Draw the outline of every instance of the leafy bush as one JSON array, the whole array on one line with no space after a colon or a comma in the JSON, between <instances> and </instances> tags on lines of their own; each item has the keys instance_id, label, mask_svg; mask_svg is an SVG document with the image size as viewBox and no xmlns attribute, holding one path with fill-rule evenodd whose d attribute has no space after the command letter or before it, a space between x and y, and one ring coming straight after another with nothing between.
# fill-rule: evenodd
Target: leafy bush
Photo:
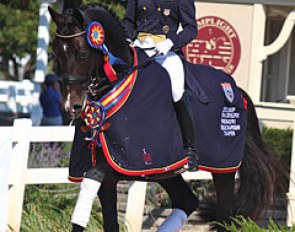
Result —
<instances>
[{"instance_id":1,"label":"leafy bush","mask_svg":"<svg viewBox=\"0 0 295 232\"><path fill-rule=\"evenodd\" d=\"M263 135L264 140L270 147L279 158L285 161L290 164L291 155L292 141L293 130L289 128L288 129L284 129L270 128L264 127L262 133L262 137Z\"/></svg>"},{"instance_id":2,"label":"leafy bush","mask_svg":"<svg viewBox=\"0 0 295 232\"><path fill-rule=\"evenodd\" d=\"M79 186L72 184L55 184L53 185L29 185L26 187L22 217L21 230L23 232L30 232L34 231L51 232L55 231L62 232L70 231L71 226L70 219L76 202ZM102 219L100 203L96 202L93 206L91 218L86 231L102 231Z\"/></svg>"},{"instance_id":3,"label":"leafy bush","mask_svg":"<svg viewBox=\"0 0 295 232\"><path fill-rule=\"evenodd\" d=\"M244 218L245 217L240 216L235 218L234 218L232 223L231 224L221 223L213 223L213 224L221 226L227 230L231 232L236 232L240 231L247 232L263 232L267 231L274 232L295 232L295 227L289 228L286 226L276 225L274 221L271 218L269 221L268 226L267 228L263 228L256 224L253 220Z\"/></svg>"},{"instance_id":4,"label":"leafy bush","mask_svg":"<svg viewBox=\"0 0 295 232\"><path fill-rule=\"evenodd\" d=\"M24 198L24 202L22 215L21 230L23 232L33 232L37 231L48 232L67 232L71 230L71 216L73 212L79 190L79 185L73 184L53 184L51 185L27 185ZM93 204L91 217L86 230L88 232L98 232L103 231L102 226L102 215L100 202L97 198ZM119 217L120 232L126 232L127 230L123 223L121 218Z\"/></svg>"},{"instance_id":5,"label":"leafy bush","mask_svg":"<svg viewBox=\"0 0 295 232\"><path fill-rule=\"evenodd\" d=\"M44 142L42 143L32 143L30 147L30 151L28 163L28 167L31 168L37 168L58 167L68 167L69 163L69 159L72 142Z\"/></svg>"}]
</instances>

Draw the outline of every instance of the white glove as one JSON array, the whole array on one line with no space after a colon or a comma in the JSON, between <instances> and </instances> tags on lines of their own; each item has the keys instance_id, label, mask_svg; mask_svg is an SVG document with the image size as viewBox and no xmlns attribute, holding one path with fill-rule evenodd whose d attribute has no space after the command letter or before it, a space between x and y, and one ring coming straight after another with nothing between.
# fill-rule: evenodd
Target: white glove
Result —
<instances>
[{"instance_id":1,"label":"white glove","mask_svg":"<svg viewBox=\"0 0 295 232\"><path fill-rule=\"evenodd\" d=\"M126 38L126 41L129 43L127 44L133 45L133 41L129 38Z\"/></svg>"},{"instance_id":2,"label":"white glove","mask_svg":"<svg viewBox=\"0 0 295 232\"><path fill-rule=\"evenodd\" d=\"M165 40L160 42L155 45L155 49L157 53L158 52L166 56L167 54L173 46L173 41L172 43L171 39L167 39Z\"/></svg>"}]
</instances>

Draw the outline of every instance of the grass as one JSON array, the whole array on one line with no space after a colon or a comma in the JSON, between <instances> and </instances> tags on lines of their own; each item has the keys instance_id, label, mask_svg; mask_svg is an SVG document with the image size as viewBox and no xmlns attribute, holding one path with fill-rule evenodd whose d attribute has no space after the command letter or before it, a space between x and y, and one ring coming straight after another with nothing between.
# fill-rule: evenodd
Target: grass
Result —
<instances>
[{"instance_id":1,"label":"grass","mask_svg":"<svg viewBox=\"0 0 295 232\"><path fill-rule=\"evenodd\" d=\"M28 185L26 188L22 217L21 230L23 232L33 232L37 231L48 232L63 232L70 231L71 227L70 218L72 214L79 189L78 185L68 184L56 184L54 185ZM93 206L91 218L88 226L87 227L87 231L92 232L102 231L102 219L100 203L96 202Z\"/></svg>"},{"instance_id":2,"label":"grass","mask_svg":"<svg viewBox=\"0 0 295 232\"><path fill-rule=\"evenodd\" d=\"M236 232L240 231L245 232L263 232L267 231L272 232L295 232L295 227L289 228L287 226L283 225L277 225L270 217L269 222L267 228L262 228L251 219L247 218L247 219L242 216L238 216L240 217L233 218L233 222L230 224L214 222L213 225L218 225L222 227L231 232Z\"/></svg>"},{"instance_id":3,"label":"grass","mask_svg":"<svg viewBox=\"0 0 295 232\"><path fill-rule=\"evenodd\" d=\"M25 192L22 216L21 228L21 232L69 232L71 229L71 216L73 212L79 190L79 185L73 184L52 184L50 185L27 185ZM97 198L93 204L91 217L87 227L86 232L103 232L102 226L103 222L100 202ZM121 218L119 217L120 232L127 232L126 226L123 223Z\"/></svg>"}]
</instances>

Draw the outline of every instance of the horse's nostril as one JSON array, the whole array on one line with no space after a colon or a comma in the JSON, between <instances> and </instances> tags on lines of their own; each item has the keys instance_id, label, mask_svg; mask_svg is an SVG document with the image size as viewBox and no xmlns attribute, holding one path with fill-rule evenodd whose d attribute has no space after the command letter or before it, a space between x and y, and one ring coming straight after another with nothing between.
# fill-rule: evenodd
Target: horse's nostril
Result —
<instances>
[{"instance_id":1,"label":"horse's nostril","mask_svg":"<svg viewBox=\"0 0 295 232\"><path fill-rule=\"evenodd\" d=\"M80 105L73 105L74 110L77 110L82 108L82 106Z\"/></svg>"}]
</instances>

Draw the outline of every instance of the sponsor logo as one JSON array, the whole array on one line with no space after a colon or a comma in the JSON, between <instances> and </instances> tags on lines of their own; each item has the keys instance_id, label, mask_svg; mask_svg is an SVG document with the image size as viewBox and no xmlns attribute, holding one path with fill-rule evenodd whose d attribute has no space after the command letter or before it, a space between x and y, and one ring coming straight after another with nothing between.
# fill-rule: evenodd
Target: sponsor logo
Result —
<instances>
[{"instance_id":1,"label":"sponsor logo","mask_svg":"<svg viewBox=\"0 0 295 232\"><path fill-rule=\"evenodd\" d=\"M207 16L201 18L197 20L198 28L198 34L196 38L183 49L185 55L188 61L192 63L209 65L222 70L229 74L233 74L237 67L239 63L241 54L241 48L240 41L239 37L237 33L230 23L219 17L213 16Z\"/></svg>"},{"instance_id":2,"label":"sponsor logo","mask_svg":"<svg viewBox=\"0 0 295 232\"><path fill-rule=\"evenodd\" d=\"M225 95L225 96L230 103L232 103L234 100L234 93L230 83L226 82L222 83L221 82L221 86Z\"/></svg>"}]
</instances>

